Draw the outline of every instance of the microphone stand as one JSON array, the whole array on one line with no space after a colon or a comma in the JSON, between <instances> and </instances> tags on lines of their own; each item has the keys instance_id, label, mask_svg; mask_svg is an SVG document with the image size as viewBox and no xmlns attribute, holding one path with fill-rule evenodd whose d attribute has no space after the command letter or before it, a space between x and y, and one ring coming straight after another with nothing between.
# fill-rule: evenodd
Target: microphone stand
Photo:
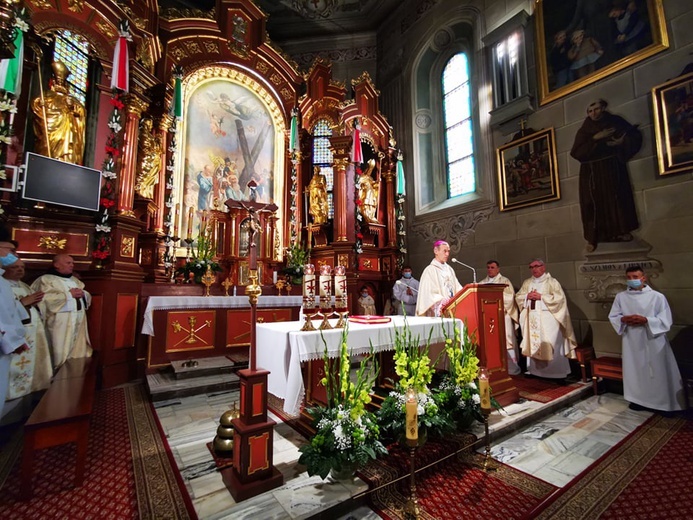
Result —
<instances>
[{"instance_id":1,"label":"microphone stand","mask_svg":"<svg viewBox=\"0 0 693 520\"><path fill-rule=\"evenodd\" d=\"M469 269L473 272L473 283L477 284L476 270L471 266L459 261L455 258L451 258L451 262L459 264Z\"/></svg>"}]
</instances>

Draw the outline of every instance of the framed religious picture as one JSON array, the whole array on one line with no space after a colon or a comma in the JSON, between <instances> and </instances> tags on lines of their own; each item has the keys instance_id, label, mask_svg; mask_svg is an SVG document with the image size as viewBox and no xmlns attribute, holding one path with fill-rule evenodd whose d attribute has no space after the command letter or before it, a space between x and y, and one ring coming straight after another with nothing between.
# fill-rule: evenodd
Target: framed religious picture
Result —
<instances>
[{"instance_id":1,"label":"framed religious picture","mask_svg":"<svg viewBox=\"0 0 693 520\"><path fill-rule=\"evenodd\" d=\"M551 102L619 71L668 48L669 44L662 4L662 0L536 0L535 18L539 99L541 105Z\"/></svg>"},{"instance_id":2,"label":"framed religious picture","mask_svg":"<svg viewBox=\"0 0 693 520\"><path fill-rule=\"evenodd\" d=\"M654 87L652 91L652 98L655 117L655 130L658 162L660 175L664 175L693 170L693 72L673 79L661 85Z\"/></svg>"},{"instance_id":3,"label":"framed religious picture","mask_svg":"<svg viewBox=\"0 0 693 520\"><path fill-rule=\"evenodd\" d=\"M501 212L537 204L553 201L560 199L554 129L550 128L522 136L500 147L497 152L499 195L499 204Z\"/></svg>"},{"instance_id":4,"label":"framed religious picture","mask_svg":"<svg viewBox=\"0 0 693 520\"><path fill-rule=\"evenodd\" d=\"M0 191L14 192L17 190L18 180L18 167L9 165L3 165L5 166L0 168Z\"/></svg>"}]
</instances>

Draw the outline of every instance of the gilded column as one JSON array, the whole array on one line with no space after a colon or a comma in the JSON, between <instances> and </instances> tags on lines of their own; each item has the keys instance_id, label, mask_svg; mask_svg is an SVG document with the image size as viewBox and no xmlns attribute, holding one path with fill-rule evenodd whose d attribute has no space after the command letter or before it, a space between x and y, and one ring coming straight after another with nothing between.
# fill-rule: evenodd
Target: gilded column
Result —
<instances>
[{"instance_id":1,"label":"gilded column","mask_svg":"<svg viewBox=\"0 0 693 520\"><path fill-rule=\"evenodd\" d=\"M134 216L133 209L136 177L137 171L137 157L139 133L139 124L141 116L148 106L147 103L134 96L130 96L126 103L127 113L124 128L123 149L119 179L117 213L129 216Z\"/></svg>"},{"instance_id":2,"label":"gilded column","mask_svg":"<svg viewBox=\"0 0 693 520\"><path fill-rule=\"evenodd\" d=\"M395 205L396 195L396 189L395 185L396 173L396 150L389 147L386 159L383 163L383 168L382 177L385 181L386 210L387 220L387 246L397 246L396 209Z\"/></svg>"},{"instance_id":3,"label":"gilded column","mask_svg":"<svg viewBox=\"0 0 693 520\"><path fill-rule=\"evenodd\" d=\"M348 223L347 214L349 213L347 209L347 202L349 198L347 176L347 169L349 162L349 153L352 140L351 136L338 136L330 139L333 153L334 183L333 189L334 197L334 227L336 242L343 242L348 241L347 227Z\"/></svg>"}]
</instances>

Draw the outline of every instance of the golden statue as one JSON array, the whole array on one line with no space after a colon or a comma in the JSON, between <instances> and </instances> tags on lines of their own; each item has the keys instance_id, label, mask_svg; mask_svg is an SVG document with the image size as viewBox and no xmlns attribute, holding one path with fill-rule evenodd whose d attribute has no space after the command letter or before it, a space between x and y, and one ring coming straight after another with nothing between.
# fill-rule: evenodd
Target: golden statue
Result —
<instances>
[{"instance_id":1,"label":"golden statue","mask_svg":"<svg viewBox=\"0 0 693 520\"><path fill-rule=\"evenodd\" d=\"M141 197L151 199L154 197L154 187L159 181L162 162L162 147L159 137L153 133L153 123L150 118L146 118L142 122L139 135L139 154L140 158L139 163L140 169L136 181L135 190Z\"/></svg>"},{"instance_id":2,"label":"golden statue","mask_svg":"<svg viewBox=\"0 0 693 520\"><path fill-rule=\"evenodd\" d=\"M379 183L370 176L375 167L375 159L369 160L367 169L359 176L357 185L358 189L358 195L363 216L368 223L378 223L376 215L377 211L379 196Z\"/></svg>"},{"instance_id":3,"label":"golden statue","mask_svg":"<svg viewBox=\"0 0 693 520\"><path fill-rule=\"evenodd\" d=\"M55 61L52 65L54 80L50 90L43 96L39 96L32 101L32 110L34 114L34 131L36 138L35 151L40 154L74 164L82 164L84 151L86 111L84 105L76 98L69 93L69 89L66 79L71 74L66 65L59 61Z\"/></svg>"},{"instance_id":4,"label":"golden statue","mask_svg":"<svg viewBox=\"0 0 693 520\"><path fill-rule=\"evenodd\" d=\"M321 172L320 166L314 166L314 173L308 187L309 195L309 213L312 215L314 224L323 224L327 222L328 216L327 183L325 176Z\"/></svg>"}]
</instances>

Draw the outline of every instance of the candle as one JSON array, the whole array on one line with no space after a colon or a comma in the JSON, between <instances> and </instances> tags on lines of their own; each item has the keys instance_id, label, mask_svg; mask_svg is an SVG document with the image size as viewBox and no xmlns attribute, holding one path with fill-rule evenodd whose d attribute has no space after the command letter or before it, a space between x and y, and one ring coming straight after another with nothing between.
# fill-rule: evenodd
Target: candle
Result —
<instances>
[{"instance_id":1,"label":"candle","mask_svg":"<svg viewBox=\"0 0 693 520\"><path fill-rule=\"evenodd\" d=\"M346 268L341 265L337 265L334 270L335 275L334 278L334 286L335 298L340 298L345 296L347 287L346 274Z\"/></svg>"},{"instance_id":2,"label":"candle","mask_svg":"<svg viewBox=\"0 0 693 520\"><path fill-rule=\"evenodd\" d=\"M490 412L491 408L491 404L489 384L488 373L486 368L481 368L479 374L479 389L481 401L481 409L486 412Z\"/></svg>"},{"instance_id":3,"label":"candle","mask_svg":"<svg viewBox=\"0 0 693 520\"><path fill-rule=\"evenodd\" d=\"M178 228L180 213L180 203L177 203L175 207L174 220L173 236L178 238Z\"/></svg>"},{"instance_id":4,"label":"candle","mask_svg":"<svg viewBox=\"0 0 693 520\"><path fill-rule=\"evenodd\" d=\"M313 298L315 295L315 283L314 264L307 264L304 266L303 287L303 296L309 298Z\"/></svg>"},{"instance_id":5,"label":"candle","mask_svg":"<svg viewBox=\"0 0 693 520\"><path fill-rule=\"evenodd\" d=\"M276 284L278 279L278 275L276 271L274 271L273 274L273 284L277 285Z\"/></svg>"},{"instance_id":6,"label":"candle","mask_svg":"<svg viewBox=\"0 0 693 520\"><path fill-rule=\"evenodd\" d=\"M187 241L190 242L192 241L193 219L194 214L194 210L192 206L190 208L189 206L187 225Z\"/></svg>"},{"instance_id":7,"label":"candle","mask_svg":"<svg viewBox=\"0 0 693 520\"><path fill-rule=\"evenodd\" d=\"M416 392L411 388L407 390L405 407L406 409L406 439L415 441L418 440L418 402Z\"/></svg>"}]
</instances>

